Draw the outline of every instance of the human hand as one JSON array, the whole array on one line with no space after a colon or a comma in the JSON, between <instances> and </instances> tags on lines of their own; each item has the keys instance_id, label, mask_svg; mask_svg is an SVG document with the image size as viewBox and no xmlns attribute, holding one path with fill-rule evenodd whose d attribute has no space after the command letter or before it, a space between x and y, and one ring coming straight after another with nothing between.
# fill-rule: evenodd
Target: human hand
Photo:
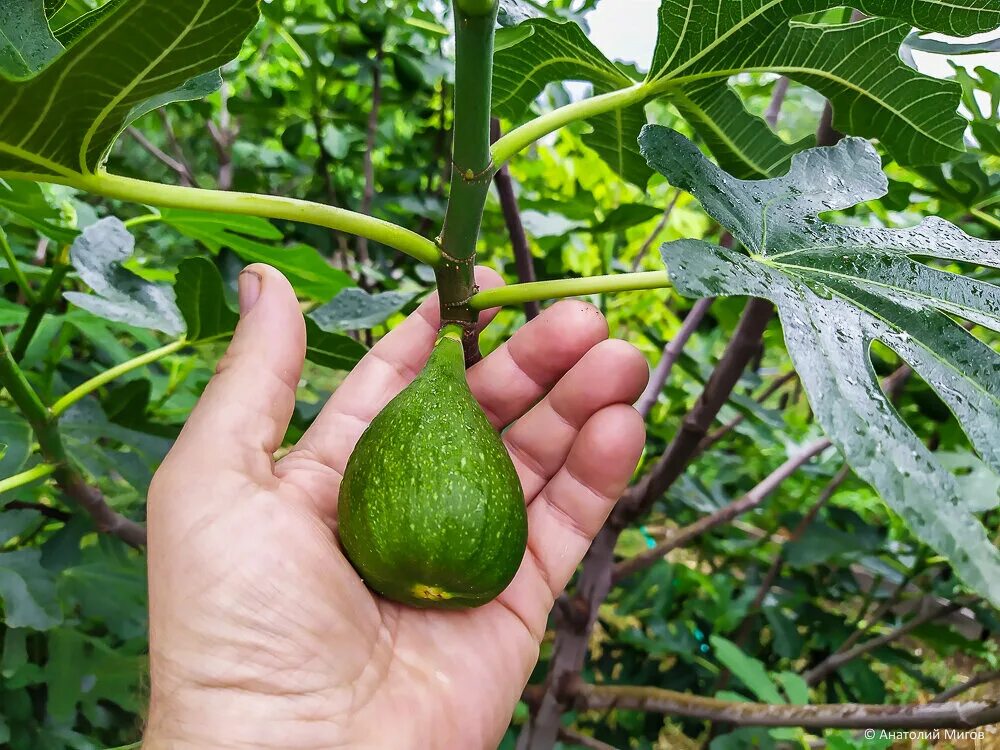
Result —
<instances>
[{"instance_id":1,"label":"human hand","mask_svg":"<svg viewBox=\"0 0 1000 750\"><path fill-rule=\"evenodd\" d=\"M535 663L550 611L633 472L644 443L643 421L631 406L649 376L645 359L627 343L609 339L605 320L594 307L574 301L556 303L467 373L471 389L498 430L512 424L503 437L522 481L529 508L529 547L516 578L499 598L477 609L460 611L418 610L384 600L367 589L339 548L336 533L338 487L349 455L369 421L418 373L432 348L439 322L435 296L381 340L338 388L294 450L274 462L291 416L305 352L304 320L290 284L273 268L254 264L240 276L241 321L224 358L148 492L151 701L145 750L204 748L364 748L474 750L496 748ZM480 269L479 284L490 287L501 283L494 273Z\"/></svg>"}]
</instances>

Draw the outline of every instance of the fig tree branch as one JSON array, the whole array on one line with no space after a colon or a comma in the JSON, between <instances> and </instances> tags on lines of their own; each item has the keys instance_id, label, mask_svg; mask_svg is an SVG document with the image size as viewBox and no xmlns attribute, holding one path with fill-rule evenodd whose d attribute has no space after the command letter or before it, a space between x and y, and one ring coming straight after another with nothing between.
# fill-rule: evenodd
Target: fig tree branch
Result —
<instances>
[{"instance_id":1,"label":"fig tree branch","mask_svg":"<svg viewBox=\"0 0 1000 750\"><path fill-rule=\"evenodd\" d=\"M799 727L809 729L841 728L846 729L969 729L1000 721L1000 702L987 700L977 701L899 705L833 704L799 705L731 702L652 687L616 686L598 686L576 681L568 690L577 709L614 709L636 710L717 722L737 726Z\"/></svg>"},{"instance_id":2,"label":"fig tree branch","mask_svg":"<svg viewBox=\"0 0 1000 750\"><path fill-rule=\"evenodd\" d=\"M772 97L766 112L764 118L772 128L776 127L780 114L781 109L784 103L790 84L790 79L786 76L782 76L776 82L772 93Z\"/></svg>"},{"instance_id":3,"label":"fig tree branch","mask_svg":"<svg viewBox=\"0 0 1000 750\"><path fill-rule=\"evenodd\" d=\"M536 279L531 252L521 218L511 176L507 164L496 171L493 177L512 248L518 280L522 283L533 283ZM524 305L526 319L531 320L541 312L538 300L528 300ZM491 140L495 141L500 135L500 124L498 118L491 118Z\"/></svg>"},{"instance_id":4,"label":"fig tree branch","mask_svg":"<svg viewBox=\"0 0 1000 750\"><path fill-rule=\"evenodd\" d=\"M813 668L804 673L803 677L810 686L814 686L845 664L863 655L905 636L920 626L957 611L968 604L968 601L963 600L932 608L925 612L915 616L899 626L880 636L858 644L846 650L835 653Z\"/></svg>"},{"instance_id":5,"label":"fig tree branch","mask_svg":"<svg viewBox=\"0 0 1000 750\"><path fill-rule=\"evenodd\" d=\"M681 327L677 333L664 348L663 353L656 367L652 373L646 388L635 405L636 410L645 418L649 415L658 400L673 367L682 352L685 345L701 323L715 299L711 298L704 298L697 301L685 318Z\"/></svg>"},{"instance_id":6,"label":"fig tree branch","mask_svg":"<svg viewBox=\"0 0 1000 750\"><path fill-rule=\"evenodd\" d=\"M747 414L743 411L727 423L706 435L698 449L699 454L704 452L734 430L747 419ZM783 386L798 377L797 373L793 370L774 379L755 399L759 403L763 404Z\"/></svg>"},{"instance_id":7,"label":"fig tree branch","mask_svg":"<svg viewBox=\"0 0 1000 750\"><path fill-rule=\"evenodd\" d=\"M217 184L218 190L230 191L233 185L234 173L233 154L232 149L237 135L238 127L234 125L229 109L229 88L224 82L220 92L219 121L218 126L211 118L207 121L206 126L215 147L218 160Z\"/></svg>"},{"instance_id":8,"label":"fig tree branch","mask_svg":"<svg viewBox=\"0 0 1000 750\"><path fill-rule=\"evenodd\" d=\"M729 397L758 348L763 334L774 312L773 304L765 300L752 298L747 304L735 331L723 355L694 406L685 416L680 427L664 453L649 472L627 491L612 514L612 521L622 529L647 512L653 502L664 494L683 472L696 455L699 447L713 421Z\"/></svg>"},{"instance_id":9,"label":"fig tree branch","mask_svg":"<svg viewBox=\"0 0 1000 750\"><path fill-rule=\"evenodd\" d=\"M557 738L563 710L562 686L579 674L587 657L589 637L601 605L611 589L615 545L622 530L647 511L680 474L695 454L696 447L735 386L747 365L758 349L762 335L773 313L773 306L763 300L752 299L747 304L724 354L706 385L700 398L684 420L689 426L687 438L679 431L672 445L685 441L674 448L674 462L683 459L683 464L662 466L656 482L644 481L627 491L595 539L584 560L577 586L577 596L561 605L550 667L532 719L523 729L519 747L529 750L550 750Z\"/></svg>"},{"instance_id":10,"label":"fig tree branch","mask_svg":"<svg viewBox=\"0 0 1000 750\"><path fill-rule=\"evenodd\" d=\"M944 703L950 701L959 695L969 690L981 685L1000 680L1000 670L989 670L977 674L971 677L967 680L943 691L934 697L931 701L933 703Z\"/></svg>"},{"instance_id":11,"label":"fig tree branch","mask_svg":"<svg viewBox=\"0 0 1000 750\"><path fill-rule=\"evenodd\" d=\"M0 333L0 384L6 388L12 400L31 426L45 462L56 466L52 473L62 491L91 517L99 531L113 534L132 546L144 546L146 535L144 527L120 515L108 506L102 494L95 488L89 486L70 461L66 453L58 427L56 418L45 406L29 383L13 358L4 338Z\"/></svg>"},{"instance_id":12,"label":"fig tree branch","mask_svg":"<svg viewBox=\"0 0 1000 750\"><path fill-rule=\"evenodd\" d=\"M183 186L198 187L196 180L189 170L186 164L171 156L158 147L151 141L137 128L129 125L127 132L141 147L155 159L177 174Z\"/></svg>"},{"instance_id":13,"label":"fig tree branch","mask_svg":"<svg viewBox=\"0 0 1000 750\"><path fill-rule=\"evenodd\" d=\"M176 159L183 167L191 183L191 187L198 187L190 162L180 142L177 137L172 125L169 114L166 109L161 107L157 109L157 113L161 121L167 141L174 152Z\"/></svg>"},{"instance_id":14,"label":"fig tree branch","mask_svg":"<svg viewBox=\"0 0 1000 750\"><path fill-rule=\"evenodd\" d=\"M756 508L783 482L795 473L799 468L832 445L829 439L824 438L814 442L787 460L751 490L742 497L726 506L671 534L669 538L651 549L617 564L611 577L614 584L620 583L624 578L657 562L671 551L689 544L692 540L717 527L731 521L735 518Z\"/></svg>"},{"instance_id":15,"label":"fig tree branch","mask_svg":"<svg viewBox=\"0 0 1000 750\"><path fill-rule=\"evenodd\" d=\"M631 268L631 272L637 272L641 266L643 260L657 238L668 225L671 215L678 202L681 195L681 189L675 189L672 197L658 222L637 253L632 263Z\"/></svg>"}]
</instances>

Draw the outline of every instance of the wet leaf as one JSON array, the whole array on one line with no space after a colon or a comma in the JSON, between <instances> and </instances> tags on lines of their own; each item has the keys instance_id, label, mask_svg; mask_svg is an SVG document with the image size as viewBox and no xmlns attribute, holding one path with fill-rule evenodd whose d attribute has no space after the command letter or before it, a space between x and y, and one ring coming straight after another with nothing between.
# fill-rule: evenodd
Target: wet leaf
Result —
<instances>
[{"instance_id":1,"label":"wet leaf","mask_svg":"<svg viewBox=\"0 0 1000 750\"><path fill-rule=\"evenodd\" d=\"M888 186L875 148L861 139L846 139L835 147L812 149L796 156L786 177L757 181L737 180L714 165L686 138L667 128L649 126L640 138L645 158L673 184L695 195L708 213L729 229L748 254L689 239L663 245L662 254L674 284L686 296L749 295L771 299L779 310L786 343L817 419L859 476L872 484L919 538L947 557L968 586L995 602L1000 602L1000 555L974 513L979 507L964 497L957 482L901 418L882 391L871 362L870 346L876 340L895 350L929 384L954 413L976 451L995 472L1000 469L1000 356L951 319L952 314L1000 332L1000 289L994 284L937 269L913 256L1000 268L1000 243L976 240L942 219L929 218L916 227L900 230L836 225L818 219L820 213L849 207L884 195Z\"/></svg>"}]
</instances>

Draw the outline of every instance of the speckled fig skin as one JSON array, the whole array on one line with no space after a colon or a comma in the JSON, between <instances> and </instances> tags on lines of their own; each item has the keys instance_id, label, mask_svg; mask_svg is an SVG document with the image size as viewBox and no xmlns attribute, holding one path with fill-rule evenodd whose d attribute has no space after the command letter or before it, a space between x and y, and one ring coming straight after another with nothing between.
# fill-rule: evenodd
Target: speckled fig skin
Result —
<instances>
[{"instance_id":1,"label":"speckled fig skin","mask_svg":"<svg viewBox=\"0 0 1000 750\"><path fill-rule=\"evenodd\" d=\"M506 448L470 391L466 380L461 331L445 329L421 374L377 415L360 439L347 464L339 495L339 536L348 557L368 586L386 598L417 607L456 608L476 607L491 601L507 587L522 561L527 541L527 520L523 490Z\"/></svg>"}]
</instances>

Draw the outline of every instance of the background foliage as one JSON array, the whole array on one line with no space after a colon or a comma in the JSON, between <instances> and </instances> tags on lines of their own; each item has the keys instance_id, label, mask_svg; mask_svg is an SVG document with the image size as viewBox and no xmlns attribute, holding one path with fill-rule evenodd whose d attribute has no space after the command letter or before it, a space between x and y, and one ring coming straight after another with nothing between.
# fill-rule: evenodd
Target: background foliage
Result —
<instances>
[{"instance_id":1,"label":"background foliage","mask_svg":"<svg viewBox=\"0 0 1000 750\"><path fill-rule=\"evenodd\" d=\"M174 349L68 405L59 425L67 454L116 511L140 520L149 480L213 370L235 321L235 278L246 262L267 261L288 275L308 312L310 353L288 442L294 441L366 348L414 307L433 286L431 269L380 245L304 224L178 210L155 211L57 186L0 180L1 324L8 339L37 324L20 361L36 391L50 404L96 375L181 339ZM583 676L588 682L634 684L764 703L902 703L926 700L966 677L998 668L994 608L969 595L942 556L927 548L831 448L803 466L760 506L625 577L600 607ZM161 182L305 198L371 213L432 237L442 224L449 171L452 73L449 19L439 3L272 0L215 93L139 115L110 153L109 171ZM103 748L133 742L141 732L146 635L144 557L112 536L99 534L43 472L34 482L0 494L0 748ZM542 142L510 168L537 279L662 268L659 243L681 239L720 241L725 228L692 197L650 170L634 141L645 118L636 104L614 122L577 123ZM934 93L894 57L884 99L930 98L923 106L953 109L961 96L971 127L943 117L931 132L909 132L890 117L832 121L851 134L879 137L889 193L851 202L835 217L845 232L914 226L925 216L940 216L980 239L1000 239L1000 78L994 70L956 71L953 85ZM786 460L821 437L776 318L767 328L759 351L715 423L714 442L642 520L618 538L615 555L625 561L751 490ZM847 114L855 105L820 74L838 61L817 61L817 72L789 84L773 132L761 119L786 81L756 69L703 86L668 71L669 39L658 46L653 66L669 84L646 100L650 119L692 137L738 178L785 172L792 154L814 143L826 94ZM501 14L495 108L507 130L533 108L544 112L571 100L564 78L590 80L599 94L643 77L587 46L585 14L598 0L509 3ZM899 416L948 472L991 540L996 537L999 481L971 445L950 408L919 375L908 375L893 396ZM576 732L618 747L766 747L803 740L802 730L736 730L634 710L567 710L565 747ZM725 350L745 300L720 297L708 308L651 408L645 470L661 455ZM610 320L612 334L637 344L655 364L694 304L673 290L592 297ZM912 24L879 20L847 28L851 10L828 11L804 2L794 8L818 26L797 35L857 35L859 71L876 57L875 42L901 44ZM0 393L0 480L41 465L31 427ZM517 279L507 226L499 201L490 195L479 245L481 261ZM812 672L835 652L956 600L962 604L822 675ZM552 53L547 44L590 60L598 75L583 75L571 65L544 80L527 78L519 66ZM58 44L67 44L98 2L47 3ZM0 70L23 77L60 52L57 47L18 51L0 46ZM511 307L483 334L483 349L492 350L524 321L525 311ZM935 267L994 283L997 271L947 256ZM874 344L874 374L887 377L905 363L892 349ZM886 747L848 732L818 732L834 748ZM973 330L983 346L997 351L997 336L981 324ZM553 643L548 639L533 682L545 678ZM529 713L529 701L519 706L505 748ZM701 62L724 71L731 48ZM760 46L756 68L783 52ZM721 138L712 123L729 121L731 137Z\"/></svg>"}]
</instances>

